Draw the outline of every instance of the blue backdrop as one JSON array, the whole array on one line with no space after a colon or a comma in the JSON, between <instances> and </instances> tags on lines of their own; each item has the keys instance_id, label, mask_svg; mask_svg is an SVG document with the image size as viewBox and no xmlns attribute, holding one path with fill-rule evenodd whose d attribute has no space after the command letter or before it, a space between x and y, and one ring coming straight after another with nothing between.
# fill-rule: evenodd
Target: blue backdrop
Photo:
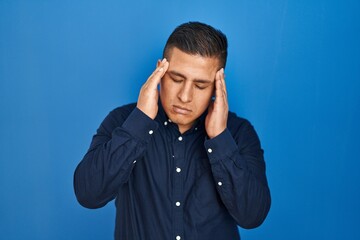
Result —
<instances>
[{"instance_id":1,"label":"blue backdrop","mask_svg":"<svg viewBox=\"0 0 360 240\"><path fill-rule=\"evenodd\" d=\"M112 239L114 224L114 202L109 203L105 208L94 210L83 209L76 201L72 185L73 171L87 149L92 137L100 123L110 110L125 103L136 101L139 89L153 69L169 34L178 24L191 20L203 21L223 30L229 38L229 57L226 71L230 108L253 123L262 141L267 164L267 171L273 202L268 218L260 228L253 230L240 229L243 239L272 239L276 240L301 239L359 239L360 191L359 157L360 141L360 2L353 0L255 1L251 0L233 1L108 1L36 0L32 1L0 0L0 182L0 239Z\"/></svg>"}]
</instances>

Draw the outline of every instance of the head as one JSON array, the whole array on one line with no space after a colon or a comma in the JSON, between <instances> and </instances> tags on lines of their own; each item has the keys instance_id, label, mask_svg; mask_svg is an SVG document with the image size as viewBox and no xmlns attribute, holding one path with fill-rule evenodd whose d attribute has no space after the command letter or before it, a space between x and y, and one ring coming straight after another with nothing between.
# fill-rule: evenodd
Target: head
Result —
<instances>
[{"instance_id":1,"label":"head","mask_svg":"<svg viewBox=\"0 0 360 240\"><path fill-rule=\"evenodd\" d=\"M163 52L163 56L169 60L169 56L173 48L176 48L188 54L193 55L198 55L203 57L216 58L220 61L219 62L220 68L225 68L227 57L227 38L221 31L216 29L209 25L203 23L197 22L189 22L181 25L176 28L169 37L164 48Z\"/></svg>"},{"instance_id":2,"label":"head","mask_svg":"<svg viewBox=\"0 0 360 240\"><path fill-rule=\"evenodd\" d=\"M190 22L178 26L170 36L165 46L163 54L165 58L169 61L169 67L162 79L160 85L160 99L166 113L171 120L178 125L180 132L184 132L189 129L207 108L214 93L215 84L215 75L220 69L225 67L227 55L227 40L225 35L221 32L208 25L197 22Z\"/></svg>"}]
</instances>

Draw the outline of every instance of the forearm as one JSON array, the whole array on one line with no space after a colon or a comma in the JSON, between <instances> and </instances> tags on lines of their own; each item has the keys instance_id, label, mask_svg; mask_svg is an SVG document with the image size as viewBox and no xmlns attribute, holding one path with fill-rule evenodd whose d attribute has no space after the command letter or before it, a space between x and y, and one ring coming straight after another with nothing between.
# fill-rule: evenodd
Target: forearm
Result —
<instances>
[{"instance_id":1,"label":"forearm","mask_svg":"<svg viewBox=\"0 0 360 240\"><path fill-rule=\"evenodd\" d=\"M74 188L78 201L84 206L90 208L96 208L101 207L114 198L121 185L128 181L129 177L136 162L141 159L147 145L151 138L150 129L156 130L157 124L146 116L136 108L121 126L114 129L110 135L100 129L94 137L90 148L80 163L75 171L74 178ZM109 123L103 121L105 125Z\"/></svg>"},{"instance_id":2,"label":"forearm","mask_svg":"<svg viewBox=\"0 0 360 240\"><path fill-rule=\"evenodd\" d=\"M126 182L131 172L135 160L141 157L144 148L143 144L137 142L119 134L122 131L118 128L113 135L112 139L107 142L100 145L95 149L88 152L77 168L74 175L74 184L75 192L79 202L85 207L94 208L101 207L114 198L117 190L122 184Z\"/></svg>"},{"instance_id":3,"label":"forearm","mask_svg":"<svg viewBox=\"0 0 360 240\"><path fill-rule=\"evenodd\" d=\"M227 208L229 212L241 227L246 228L253 228L259 226L265 219L269 210L271 202L270 193L267 182L265 172L265 165L263 160L262 151L259 146L252 144L247 145L246 148L241 148L236 144L229 131L225 130L222 134L215 138L205 142L209 157L214 178L216 182L218 191L224 204Z\"/></svg>"},{"instance_id":4,"label":"forearm","mask_svg":"<svg viewBox=\"0 0 360 240\"><path fill-rule=\"evenodd\" d=\"M216 182L218 191L222 200L229 212L240 226L244 228L254 228L260 225L266 217L269 210L271 201L269 189L266 183L265 183L258 178L248 169L243 169L236 164L234 160L229 158L214 164L212 166L213 175Z\"/></svg>"}]
</instances>

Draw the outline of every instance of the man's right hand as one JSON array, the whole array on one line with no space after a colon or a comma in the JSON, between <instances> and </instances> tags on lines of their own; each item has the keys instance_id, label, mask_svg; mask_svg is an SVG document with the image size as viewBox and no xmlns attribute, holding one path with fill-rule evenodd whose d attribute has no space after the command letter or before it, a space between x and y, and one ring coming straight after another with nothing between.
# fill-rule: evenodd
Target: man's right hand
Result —
<instances>
[{"instance_id":1,"label":"man's right hand","mask_svg":"<svg viewBox=\"0 0 360 240\"><path fill-rule=\"evenodd\" d=\"M139 95L137 104L137 108L139 109L152 119L155 119L156 116L158 111L158 104L159 92L157 87L168 68L169 64L169 63L165 58L161 61L161 63L159 59L156 70L153 72L144 84L141 89Z\"/></svg>"}]
</instances>

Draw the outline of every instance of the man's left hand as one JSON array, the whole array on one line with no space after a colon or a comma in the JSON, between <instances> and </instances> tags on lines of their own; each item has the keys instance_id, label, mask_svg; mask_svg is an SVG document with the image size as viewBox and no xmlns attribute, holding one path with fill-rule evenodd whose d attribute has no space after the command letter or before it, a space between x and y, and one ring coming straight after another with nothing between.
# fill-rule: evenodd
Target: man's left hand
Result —
<instances>
[{"instance_id":1,"label":"man's left hand","mask_svg":"<svg viewBox=\"0 0 360 240\"><path fill-rule=\"evenodd\" d=\"M207 134L209 138L214 138L225 130L227 126L228 110L227 92L226 90L224 72L223 68L216 72L215 81L215 100L211 102L208 108L208 113L205 120L205 126Z\"/></svg>"}]
</instances>

